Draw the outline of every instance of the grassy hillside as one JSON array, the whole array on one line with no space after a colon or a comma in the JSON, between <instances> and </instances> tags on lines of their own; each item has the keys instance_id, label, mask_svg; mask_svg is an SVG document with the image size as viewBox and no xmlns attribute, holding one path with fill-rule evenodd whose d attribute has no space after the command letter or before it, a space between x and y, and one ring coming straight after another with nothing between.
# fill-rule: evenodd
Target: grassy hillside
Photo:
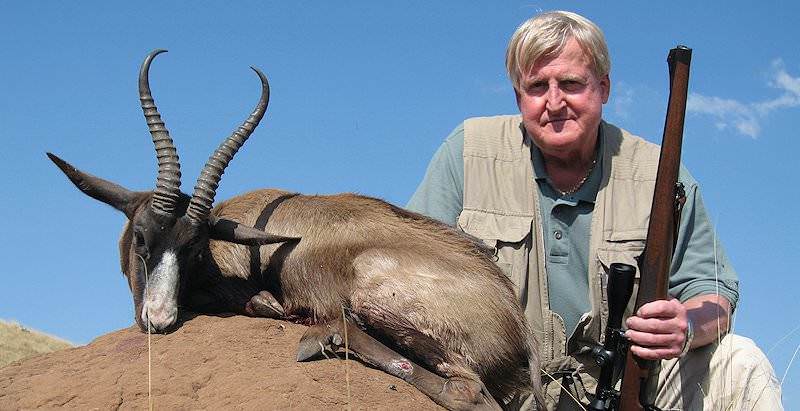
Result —
<instances>
[{"instance_id":1,"label":"grassy hillside","mask_svg":"<svg viewBox=\"0 0 800 411\"><path fill-rule=\"evenodd\" d=\"M39 354L72 347L71 343L43 333L28 329L15 322L8 322L0 319L0 368L12 362Z\"/></svg>"}]
</instances>

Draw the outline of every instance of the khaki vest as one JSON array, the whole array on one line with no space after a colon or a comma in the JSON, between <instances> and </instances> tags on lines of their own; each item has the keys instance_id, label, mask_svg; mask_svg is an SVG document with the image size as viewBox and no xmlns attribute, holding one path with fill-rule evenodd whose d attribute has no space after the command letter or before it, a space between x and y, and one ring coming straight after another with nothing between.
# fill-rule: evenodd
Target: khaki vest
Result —
<instances>
[{"instance_id":1,"label":"khaki vest","mask_svg":"<svg viewBox=\"0 0 800 411\"><path fill-rule=\"evenodd\" d=\"M582 316L574 334L567 339L564 324L559 315L549 309L548 289L538 187L534 179L531 158L531 139L526 135L519 115L468 119L464 124L464 191L463 210L458 219L458 228L481 239L496 250L497 264L510 277L539 343L543 369L548 373L579 368L595 373L593 361L586 355L591 345L603 341L607 317L606 279L610 263L620 262L637 266L637 259L644 247L659 156L659 147L605 122L601 123L603 139L602 178L593 213L591 225L588 272L591 311ZM632 312L633 297L626 313Z\"/></svg>"}]
</instances>

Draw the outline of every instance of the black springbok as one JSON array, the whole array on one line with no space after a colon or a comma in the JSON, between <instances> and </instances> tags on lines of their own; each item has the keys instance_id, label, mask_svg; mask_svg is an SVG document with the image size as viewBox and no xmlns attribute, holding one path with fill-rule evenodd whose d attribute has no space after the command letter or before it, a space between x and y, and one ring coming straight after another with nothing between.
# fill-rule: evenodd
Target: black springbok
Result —
<instances>
[{"instance_id":1,"label":"black springbok","mask_svg":"<svg viewBox=\"0 0 800 411\"><path fill-rule=\"evenodd\" d=\"M288 319L311 325L299 344L298 361L307 360L326 350L342 350L346 332L348 348L364 361L409 382L441 405L450 409L497 408L513 399L529 395L541 399L538 375L538 358L533 338L508 278L494 265L490 248L446 225L373 198L351 194L309 196L267 189L236 196L212 208L215 192L226 166L264 116L270 94L266 77L255 67L262 84L262 96L251 116L212 154L200 175L191 198L180 191L180 167L177 152L150 94L148 74L152 59L165 50L156 50L147 56L139 73L139 90L142 107L156 150L159 168L155 191L135 192L78 170L51 153L47 155L82 192L123 212L128 218L120 242L121 265L133 295L135 318L140 328L164 332L175 325L179 308L197 312L234 312L254 316Z\"/></svg>"}]
</instances>

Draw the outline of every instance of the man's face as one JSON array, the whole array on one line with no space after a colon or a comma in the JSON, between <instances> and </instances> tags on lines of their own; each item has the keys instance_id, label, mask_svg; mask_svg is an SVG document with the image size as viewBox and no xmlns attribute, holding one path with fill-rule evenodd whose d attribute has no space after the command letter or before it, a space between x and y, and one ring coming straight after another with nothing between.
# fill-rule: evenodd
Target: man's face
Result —
<instances>
[{"instance_id":1,"label":"man's face","mask_svg":"<svg viewBox=\"0 0 800 411\"><path fill-rule=\"evenodd\" d=\"M526 130L546 157L557 157L565 161L575 160L592 156L602 112L602 105L608 101L610 82L608 75L599 78L592 70L591 61L574 39L570 39L558 55L544 58L536 62L529 72L522 74L520 88L517 92L517 101Z\"/></svg>"}]
</instances>

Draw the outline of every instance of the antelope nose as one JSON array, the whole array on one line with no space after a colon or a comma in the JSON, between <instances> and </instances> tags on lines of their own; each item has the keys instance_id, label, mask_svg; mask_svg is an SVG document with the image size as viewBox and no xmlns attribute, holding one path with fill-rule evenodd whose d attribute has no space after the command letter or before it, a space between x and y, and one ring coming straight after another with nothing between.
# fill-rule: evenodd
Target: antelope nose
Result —
<instances>
[{"instance_id":1,"label":"antelope nose","mask_svg":"<svg viewBox=\"0 0 800 411\"><path fill-rule=\"evenodd\" d=\"M150 325L152 331L159 332L163 331L175 324L178 312L177 307L173 306L149 307L147 306L143 308L142 317L143 322Z\"/></svg>"}]
</instances>

